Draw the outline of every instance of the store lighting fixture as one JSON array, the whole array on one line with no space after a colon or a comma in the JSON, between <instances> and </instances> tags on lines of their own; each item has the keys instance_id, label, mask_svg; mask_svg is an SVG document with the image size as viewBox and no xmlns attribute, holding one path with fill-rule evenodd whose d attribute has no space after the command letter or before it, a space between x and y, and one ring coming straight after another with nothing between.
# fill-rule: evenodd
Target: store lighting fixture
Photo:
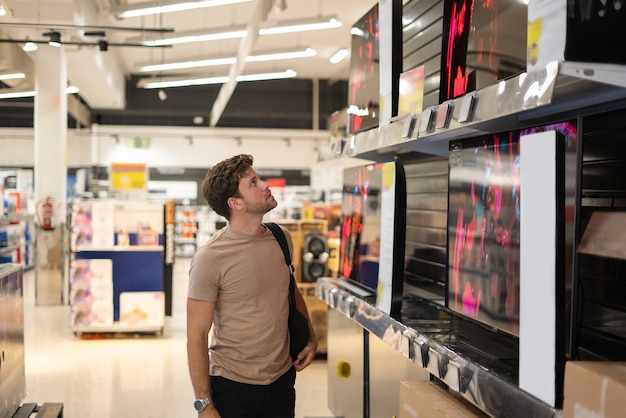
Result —
<instances>
[{"instance_id":1,"label":"store lighting fixture","mask_svg":"<svg viewBox=\"0 0 626 418\"><path fill-rule=\"evenodd\" d=\"M140 80L137 85L137 87L147 89L159 89L177 87L206 85L227 83L229 80L229 76L220 76L218 77L195 78L170 80L160 79L158 81ZM245 75L241 75L236 78L238 82L255 81L293 78L297 75L295 71L289 69L283 72L267 73Z\"/></svg>"},{"instance_id":2,"label":"store lighting fixture","mask_svg":"<svg viewBox=\"0 0 626 418\"><path fill-rule=\"evenodd\" d=\"M198 31L186 32L185 34L177 36L165 37L151 40L139 41L145 45L150 46L172 45L186 43L209 41L242 38L246 36L247 32L244 26L237 26L208 32L204 31Z\"/></svg>"},{"instance_id":3,"label":"store lighting fixture","mask_svg":"<svg viewBox=\"0 0 626 418\"><path fill-rule=\"evenodd\" d=\"M7 13L7 11L5 7L1 4L0 5L0 16L5 16Z\"/></svg>"},{"instance_id":4,"label":"store lighting fixture","mask_svg":"<svg viewBox=\"0 0 626 418\"><path fill-rule=\"evenodd\" d=\"M25 74L20 72L16 73L12 73L4 74L0 74L0 81L25 78Z\"/></svg>"},{"instance_id":5,"label":"store lighting fixture","mask_svg":"<svg viewBox=\"0 0 626 418\"><path fill-rule=\"evenodd\" d=\"M304 50L292 51L281 52L261 54L252 56L247 56L245 59L246 62L256 62L271 61L289 59L293 59L311 57L317 54L316 50L309 48L305 48Z\"/></svg>"},{"instance_id":6,"label":"store lighting fixture","mask_svg":"<svg viewBox=\"0 0 626 418\"><path fill-rule=\"evenodd\" d=\"M18 92L0 93L0 99L24 98L33 97L36 95L36 91L21 91L23 92ZM79 92L78 88L74 86L68 86L66 90L66 94L75 94Z\"/></svg>"},{"instance_id":7,"label":"store lighting fixture","mask_svg":"<svg viewBox=\"0 0 626 418\"><path fill-rule=\"evenodd\" d=\"M146 65L138 68L138 72L150 72L176 70L197 68L224 65L231 65L237 62L236 57L221 57L202 60ZM313 48L307 48L299 50L276 52L269 52L261 54L253 55L246 57L246 62L254 62L271 61L287 59L303 58L315 56L317 53Z\"/></svg>"},{"instance_id":8,"label":"store lighting fixture","mask_svg":"<svg viewBox=\"0 0 626 418\"><path fill-rule=\"evenodd\" d=\"M157 39L147 40L143 38L135 38L128 40L139 42L149 46L166 45L217 40L241 38L245 37L247 33L245 26L231 26L226 28L216 29L208 32L200 30L163 36ZM313 19L284 21L279 24L272 22L263 22L259 31L259 35L267 35L327 29L340 27L342 23L334 17L323 17Z\"/></svg>"},{"instance_id":9,"label":"store lighting fixture","mask_svg":"<svg viewBox=\"0 0 626 418\"><path fill-rule=\"evenodd\" d=\"M60 47L61 45L61 35L60 33L56 31L45 33L44 36L49 36L49 39L48 44L51 46L56 47Z\"/></svg>"},{"instance_id":10,"label":"store lighting fixture","mask_svg":"<svg viewBox=\"0 0 626 418\"><path fill-rule=\"evenodd\" d=\"M174 12L190 10L201 8L213 7L248 2L252 0L209 0L187 1L182 2L175 0L162 0L158 2L150 1L112 9L111 12L119 19Z\"/></svg>"},{"instance_id":11,"label":"store lighting fixture","mask_svg":"<svg viewBox=\"0 0 626 418\"><path fill-rule=\"evenodd\" d=\"M341 27L342 23L335 17L321 17L316 19L296 20L289 22L285 22L281 24L273 26L269 26L270 22L264 22L260 25L259 34L262 35L279 34L327 29Z\"/></svg>"},{"instance_id":12,"label":"store lighting fixture","mask_svg":"<svg viewBox=\"0 0 626 418\"><path fill-rule=\"evenodd\" d=\"M36 51L38 49L37 44L29 40L27 40L22 47L23 51L28 52Z\"/></svg>"},{"instance_id":13,"label":"store lighting fixture","mask_svg":"<svg viewBox=\"0 0 626 418\"><path fill-rule=\"evenodd\" d=\"M333 64L336 64L342 61L348 56L349 52L347 48L342 48L338 50L330 57L329 61Z\"/></svg>"}]
</instances>

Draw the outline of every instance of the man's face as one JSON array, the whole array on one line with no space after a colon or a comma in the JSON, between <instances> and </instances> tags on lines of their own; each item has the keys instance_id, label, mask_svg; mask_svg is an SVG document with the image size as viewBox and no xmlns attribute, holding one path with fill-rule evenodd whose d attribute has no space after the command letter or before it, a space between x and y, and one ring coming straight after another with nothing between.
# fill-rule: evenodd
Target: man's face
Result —
<instances>
[{"instance_id":1,"label":"man's face","mask_svg":"<svg viewBox=\"0 0 626 418\"><path fill-rule=\"evenodd\" d=\"M245 212L249 214L265 214L277 206L277 202L272 195L267 182L262 180L253 168L249 168L245 174L240 180L239 187L240 198L244 205Z\"/></svg>"}]
</instances>

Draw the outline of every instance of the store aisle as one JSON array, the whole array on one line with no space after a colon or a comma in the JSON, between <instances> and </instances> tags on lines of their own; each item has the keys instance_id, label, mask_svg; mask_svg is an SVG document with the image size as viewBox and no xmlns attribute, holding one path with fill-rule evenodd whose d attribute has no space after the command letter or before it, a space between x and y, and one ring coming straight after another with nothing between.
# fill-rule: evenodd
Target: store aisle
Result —
<instances>
[{"instance_id":1,"label":"store aisle","mask_svg":"<svg viewBox=\"0 0 626 418\"><path fill-rule=\"evenodd\" d=\"M129 336L114 338L89 339L76 337L69 327L69 306L35 306L35 271L27 271L24 276L26 369L27 396L25 401L41 404L45 402L62 402L64 406L64 418L136 418L192 418L197 416L192 408L193 395L187 369L185 338L185 307L188 259L177 259L175 266L172 316L167 318L163 336ZM327 375L326 360L316 360L309 368L298 374L296 418L333 416L327 408Z\"/></svg>"}]
</instances>

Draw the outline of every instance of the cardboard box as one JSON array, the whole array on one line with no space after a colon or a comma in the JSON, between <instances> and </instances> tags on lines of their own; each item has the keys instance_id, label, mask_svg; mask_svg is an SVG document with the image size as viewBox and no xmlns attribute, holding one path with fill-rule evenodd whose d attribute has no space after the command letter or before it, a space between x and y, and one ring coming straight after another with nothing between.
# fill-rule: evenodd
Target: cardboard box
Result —
<instances>
[{"instance_id":1,"label":"cardboard box","mask_svg":"<svg viewBox=\"0 0 626 418\"><path fill-rule=\"evenodd\" d=\"M626 10L621 1L558 0L528 0L527 56L527 71L544 67L551 61L567 61L583 63L626 64L626 59L623 46L609 40L623 39L626 32L626 27L623 23L626 16Z\"/></svg>"},{"instance_id":2,"label":"cardboard box","mask_svg":"<svg viewBox=\"0 0 626 418\"><path fill-rule=\"evenodd\" d=\"M454 418L485 417L486 415L472 405L462 399L459 394L450 391L431 381L402 381L400 384L400 393L399 418Z\"/></svg>"},{"instance_id":3,"label":"cardboard box","mask_svg":"<svg viewBox=\"0 0 626 418\"><path fill-rule=\"evenodd\" d=\"M571 361L566 363L564 390L564 405L563 414L564 418L580 418L595 417L600 418L623 417L626 412L626 362L590 361Z\"/></svg>"}]
</instances>

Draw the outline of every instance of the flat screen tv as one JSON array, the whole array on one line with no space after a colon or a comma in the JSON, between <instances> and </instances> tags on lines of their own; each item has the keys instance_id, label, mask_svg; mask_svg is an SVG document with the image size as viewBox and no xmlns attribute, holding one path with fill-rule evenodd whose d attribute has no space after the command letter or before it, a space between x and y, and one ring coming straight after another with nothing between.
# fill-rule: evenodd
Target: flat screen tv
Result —
<instances>
[{"instance_id":1,"label":"flat screen tv","mask_svg":"<svg viewBox=\"0 0 626 418\"><path fill-rule=\"evenodd\" d=\"M378 125L379 119L380 84L379 65L379 6L377 4L352 26L351 33L351 49L348 98L348 133L355 133Z\"/></svg>"},{"instance_id":2,"label":"flat screen tv","mask_svg":"<svg viewBox=\"0 0 626 418\"><path fill-rule=\"evenodd\" d=\"M527 5L521 0L446 0L444 7L444 18L441 77L440 82L440 103L495 83L499 80L518 74L526 70L527 34Z\"/></svg>"},{"instance_id":3,"label":"flat screen tv","mask_svg":"<svg viewBox=\"0 0 626 418\"><path fill-rule=\"evenodd\" d=\"M378 308L392 315L400 310L402 295L403 268L406 216L406 187L404 171L400 163L379 163L345 169L343 182L341 239L339 255L339 277L355 283L361 287L372 290Z\"/></svg>"},{"instance_id":4,"label":"flat screen tv","mask_svg":"<svg viewBox=\"0 0 626 418\"><path fill-rule=\"evenodd\" d=\"M555 124L468 139L452 141L449 150L448 267L446 304L451 311L473 318L489 327L514 335L519 335L520 243L520 198L523 186L520 182L520 136L554 129L563 134L567 140L576 140L576 126L572 121Z\"/></svg>"}]
</instances>

